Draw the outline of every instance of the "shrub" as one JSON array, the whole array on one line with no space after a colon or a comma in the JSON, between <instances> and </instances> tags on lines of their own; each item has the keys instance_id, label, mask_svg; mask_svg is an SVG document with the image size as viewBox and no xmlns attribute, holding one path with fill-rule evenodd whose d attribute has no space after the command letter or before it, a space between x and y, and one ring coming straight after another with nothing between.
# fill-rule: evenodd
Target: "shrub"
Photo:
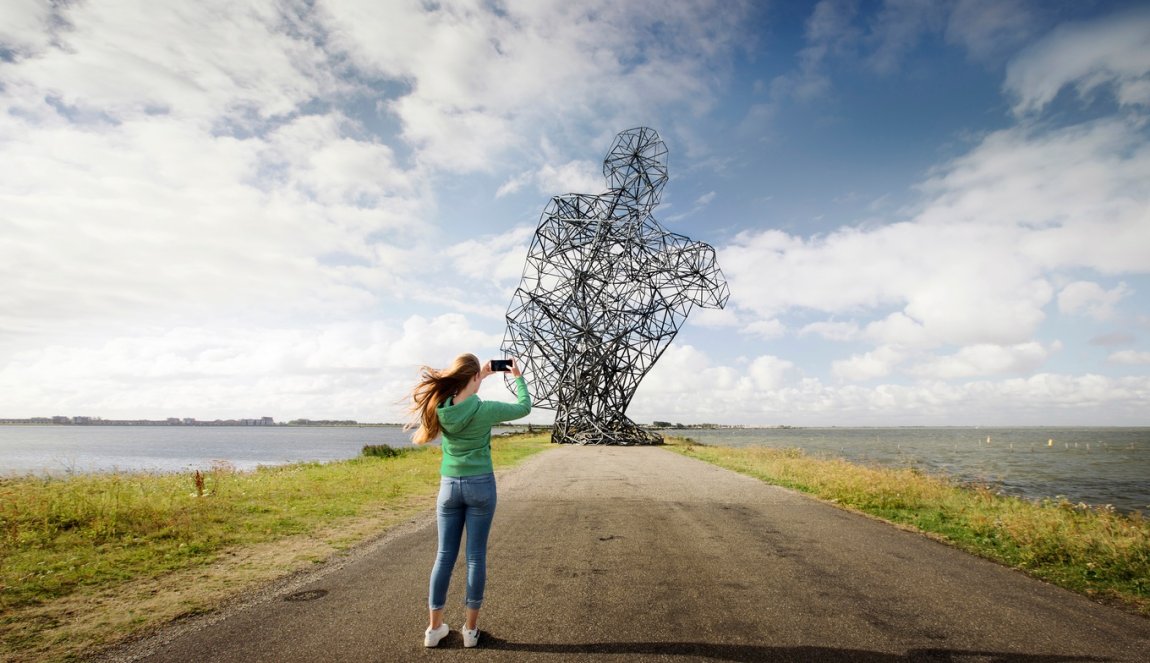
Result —
<instances>
[{"instance_id":1,"label":"shrub","mask_svg":"<svg viewBox=\"0 0 1150 663\"><path fill-rule=\"evenodd\" d=\"M370 444L364 446L362 450L361 455L369 457L392 458L400 457L410 452L412 449L399 449L385 445L376 445Z\"/></svg>"}]
</instances>

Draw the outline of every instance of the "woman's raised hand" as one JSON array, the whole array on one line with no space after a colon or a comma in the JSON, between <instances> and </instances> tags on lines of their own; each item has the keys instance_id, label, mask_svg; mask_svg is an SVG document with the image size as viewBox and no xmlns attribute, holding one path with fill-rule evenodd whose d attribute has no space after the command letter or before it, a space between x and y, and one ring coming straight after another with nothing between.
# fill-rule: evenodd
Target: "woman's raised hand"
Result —
<instances>
[{"instance_id":1,"label":"woman's raised hand","mask_svg":"<svg viewBox=\"0 0 1150 663\"><path fill-rule=\"evenodd\" d=\"M504 372L508 371L496 371L492 369L491 361L488 361L481 366L481 370L478 377L482 380L495 373ZM506 359L510 362L510 372L512 376L516 378L521 377L521 373L516 362L518 361L513 358Z\"/></svg>"}]
</instances>

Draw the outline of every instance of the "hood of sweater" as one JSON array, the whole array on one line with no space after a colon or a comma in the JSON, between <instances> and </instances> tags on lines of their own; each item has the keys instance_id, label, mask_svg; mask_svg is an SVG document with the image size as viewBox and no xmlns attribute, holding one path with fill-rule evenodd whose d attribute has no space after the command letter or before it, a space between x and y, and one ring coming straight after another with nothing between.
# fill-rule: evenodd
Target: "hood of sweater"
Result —
<instances>
[{"instance_id":1,"label":"hood of sweater","mask_svg":"<svg viewBox=\"0 0 1150 663\"><path fill-rule=\"evenodd\" d=\"M442 429L448 433L457 433L468 425L480 407L480 400L478 396L473 394L461 402L455 404L453 399L449 399L446 403L437 408L437 412Z\"/></svg>"}]
</instances>

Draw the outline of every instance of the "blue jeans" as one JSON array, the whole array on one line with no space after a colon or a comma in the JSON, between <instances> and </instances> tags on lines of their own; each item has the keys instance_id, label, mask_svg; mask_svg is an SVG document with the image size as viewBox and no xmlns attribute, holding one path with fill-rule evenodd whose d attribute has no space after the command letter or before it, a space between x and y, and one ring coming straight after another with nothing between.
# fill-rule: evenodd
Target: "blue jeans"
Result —
<instances>
[{"instance_id":1,"label":"blue jeans","mask_svg":"<svg viewBox=\"0 0 1150 663\"><path fill-rule=\"evenodd\" d=\"M448 589L460 546L463 530L467 530L466 554L467 566L466 606L477 610L482 606L486 576L486 561L487 541L497 501L496 486L494 473L480 475L463 477L443 477L437 502L438 548L436 560L431 573L429 587L429 609L438 610L445 608Z\"/></svg>"}]
</instances>

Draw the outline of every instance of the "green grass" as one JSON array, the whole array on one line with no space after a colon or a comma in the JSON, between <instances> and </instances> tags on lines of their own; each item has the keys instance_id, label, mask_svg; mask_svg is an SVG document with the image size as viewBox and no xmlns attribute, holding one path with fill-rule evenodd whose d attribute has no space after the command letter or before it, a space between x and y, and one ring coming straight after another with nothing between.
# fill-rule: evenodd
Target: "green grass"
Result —
<instances>
[{"instance_id":1,"label":"green grass","mask_svg":"<svg viewBox=\"0 0 1150 663\"><path fill-rule=\"evenodd\" d=\"M962 486L944 477L926 475L915 469L866 467L841 460L812 458L795 449L705 446L683 438L669 439L668 449L775 484L808 493L842 506L925 532L971 552L1088 596L1117 603L1150 617L1150 522L1139 515L1125 515L1108 508L1090 508L1060 499L1037 502L1002 495L984 486Z\"/></svg>"},{"instance_id":2,"label":"green grass","mask_svg":"<svg viewBox=\"0 0 1150 663\"><path fill-rule=\"evenodd\" d=\"M368 456L332 463L302 463L241 472L221 463L197 478L194 474L94 474L60 478L28 477L0 479L0 642L10 647L30 644L12 641L2 634L21 619L21 610L196 566L209 565L227 551L332 528L355 518L384 516L392 509L430 508L438 487L440 454L437 447L403 449L385 456ZM550 446L546 436L515 435L494 440L493 463L502 470Z\"/></svg>"}]
</instances>

